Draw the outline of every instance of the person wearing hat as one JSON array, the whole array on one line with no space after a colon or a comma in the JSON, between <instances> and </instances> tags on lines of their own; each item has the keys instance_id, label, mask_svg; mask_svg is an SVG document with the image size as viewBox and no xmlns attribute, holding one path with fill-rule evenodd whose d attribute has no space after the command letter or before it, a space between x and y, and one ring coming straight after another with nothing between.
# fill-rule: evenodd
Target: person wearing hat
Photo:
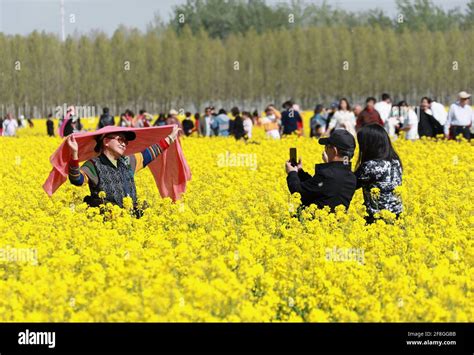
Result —
<instances>
[{"instance_id":1,"label":"person wearing hat","mask_svg":"<svg viewBox=\"0 0 474 355\"><path fill-rule=\"evenodd\" d=\"M446 138L450 138L455 139L458 135L462 134L464 138L470 140L471 134L470 129L474 120L474 115L473 110L469 103L471 95L464 91L463 91L458 94L459 100L450 106L447 119L444 128L444 133Z\"/></svg>"},{"instance_id":2,"label":"person wearing hat","mask_svg":"<svg viewBox=\"0 0 474 355\"><path fill-rule=\"evenodd\" d=\"M167 119L166 122L167 125L177 125L181 130L182 128L182 124L178 118L178 112L175 110L173 109L169 111L169 114Z\"/></svg>"},{"instance_id":3,"label":"person wearing hat","mask_svg":"<svg viewBox=\"0 0 474 355\"><path fill-rule=\"evenodd\" d=\"M69 180L73 185L80 186L88 183L91 194L83 200L90 206L97 207L104 202L108 202L123 207L123 198L128 196L132 198L135 207L137 198L134 174L145 167L172 144L177 138L180 128L175 125L172 132L158 143L151 146L140 153L127 156L124 155L128 142L135 140L136 136L134 131L112 132L96 136L96 145L94 149L100 155L86 161L80 168L78 157L78 144L73 134L67 137L67 143L71 151L71 159L69 163ZM105 192L105 200L98 196L101 191Z\"/></svg>"},{"instance_id":4,"label":"person wearing hat","mask_svg":"<svg viewBox=\"0 0 474 355\"><path fill-rule=\"evenodd\" d=\"M342 205L347 209L349 206L356 189L357 178L351 170L350 159L353 157L355 148L355 140L352 134L343 129L335 129L329 138L319 138L319 144L324 145L323 160L324 164L316 164L314 177L303 170L301 159L298 162L298 166L292 166L291 162L286 162L287 182L290 193L298 192L301 196L302 205L307 206L315 203L320 209L328 205L333 212L337 205Z\"/></svg>"}]
</instances>

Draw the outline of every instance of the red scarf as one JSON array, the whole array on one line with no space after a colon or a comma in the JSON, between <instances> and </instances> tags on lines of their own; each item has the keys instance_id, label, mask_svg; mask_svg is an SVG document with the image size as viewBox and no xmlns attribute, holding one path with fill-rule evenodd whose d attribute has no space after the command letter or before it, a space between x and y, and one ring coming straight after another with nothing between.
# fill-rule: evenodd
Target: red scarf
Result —
<instances>
[{"instance_id":1,"label":"red scarf","mask_svg":"<svg viewBox=\"0 0 474 355\"><path fill-rule=\"evenodd\" d=\"M148 165L154 177L157 186L162 197L169 197L174 201L180 198L182 193L186 190L186 182L192 179L190 169L183 154L179 139L179 137L173 144ZM116 132L131 131L136 132L136 139L129 142L124 155L129 155L141 152L151 145L155 144L170 134L174 126L167 126L144 128L118 127L114 126L107 126L99 130L92 132L73 134L79 146L79 161L86 161L98 155L94 150L96 143L95 136ZM43 186L44 189L50 197L67 179L71 154L70 149L65 139L56 151L51 155L50 160L53 168Z\"/></svg>"}]
</instances>

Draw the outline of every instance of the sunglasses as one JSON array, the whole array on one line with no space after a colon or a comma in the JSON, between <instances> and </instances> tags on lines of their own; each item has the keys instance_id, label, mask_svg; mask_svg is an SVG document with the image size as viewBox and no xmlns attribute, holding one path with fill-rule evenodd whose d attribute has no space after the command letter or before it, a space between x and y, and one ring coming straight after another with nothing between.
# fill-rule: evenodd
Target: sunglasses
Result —
<instances>
[{"instance_id":1,"label":"sunglasses","mask_svg":"<svg viewBox=\"0 0 474 355\"><path fill-rule=\"evenodd\" d=\"M128 145L129 141L124 137L119 135L117 136L106 136L105 138L111 139L115 139L121 144L123 144Z\"/></svg>"}]
</instances>

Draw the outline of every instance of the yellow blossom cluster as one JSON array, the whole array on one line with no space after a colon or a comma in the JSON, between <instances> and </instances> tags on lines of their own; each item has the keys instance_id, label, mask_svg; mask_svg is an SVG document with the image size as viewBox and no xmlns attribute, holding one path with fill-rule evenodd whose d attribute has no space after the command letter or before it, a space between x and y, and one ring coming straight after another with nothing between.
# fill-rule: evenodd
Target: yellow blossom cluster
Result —
<instances>
[{"instance_id":1,"label":"yellow blossom cluster","mask_svg":"<svg viewBox=\"0 0 474 355\"><path fill-rule=\"evenodd\" d=\"M20 129L17 138L0 137L0 322L91 322L219 321L232 322L278 321L339 322L450 322L474 321L474 189L474 146L467 142L421 140L414 142L398 139L393 143L403 162L403 185L397 191L403 198L404 212L398 221L386 211L374 225L365 226L362 192L358 189L347 214L340 209L334 214L312 207L301 211L299 195L289 195L284 168L290 146L297 148L306 171L314 174L314 164L321 162L322 146L308 137L291 137L280 140L268 140L261 128L254 128L254 137L246 143L229 138L182 137L182 146L193 175L183 198L176 203L160 197L151 173L146 169L136 175L138 197L149 205L142 218L136 219L125 209L106 205L106 217L96 208L88 208L82 201L89 191L87 187L78 188L66 182L51 199L41 188L51 168L48 158L60 143L60 138L46 138L45 120L34 120L35 127Z\"/></svg>"}]
</instances>

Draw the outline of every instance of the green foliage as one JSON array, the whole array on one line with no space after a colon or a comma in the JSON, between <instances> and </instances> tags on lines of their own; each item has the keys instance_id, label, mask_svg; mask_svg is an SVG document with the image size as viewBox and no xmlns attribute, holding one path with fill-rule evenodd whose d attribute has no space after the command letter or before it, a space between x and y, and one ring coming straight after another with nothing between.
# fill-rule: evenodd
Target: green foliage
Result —
<instances>
[{"instance_id":1,"label":"green foliage","mask_svg":"<svg viewBox=\"0 0 474 355\"><path fill-rule=\"evenodd\" d=\"M443 31L458 27L469 28L473 25L474 0L467 5L468 14L464 15L459 8L452 9L448 11L434 4L432 0L397 0L398 15L391 19L379 8L356 13L332 6L326 0L319 5L301 0L296 0L289 2L282 2L270 7L264 0L187 0L187 2L174 8L173 17L169 24L177 33L181 33L185 25L189 26L194 34L202 28L213 38L225 38L234 33L244 33L253 28L258 34L269 30L316 26L347 27L352 28L367 25L400 30L421 30L426 27L431 31ZM398 16L403 14L403 22L399 23Z\"/></svg>"},{"instance_id":2,"label":"green foliage","mask_svg":"<svg viewBox=\"0 0 474 355\"><path fill-rule=\"evenodd\" d=\"M175 9L175 15L184 14L186 23L177 25L175 20L166 26L157 16L145 33L121 26L109 37L100 32L69 37L63 42L51 34L34 32L27 36L8 36L0 34L0 114L20 109L28 115L33 115L32 106L36 107L38 115L44 116L62 104L109 106L115 115L129 108L135 111L145 108L154 113L175 109L197 110L209 103L226 106L237 105L253 110L271 102L278 104L291 97L306 108L345 96L353 102L362 102L366 96L389 92L396 98L405 99L414 105L425 93L447 103L459 89L473 91L474 73L472 64L474 29L474 0L470 1L461 16L456 9L447 13L427 0L400 0L397 5L405 20L400 23L385 16L381 10L374 9L364 13L356 14L333 8L325 2L320 5L307 4L300 1L272 6L267 5L263 0L191 0ZM295 24L288 23L288 14L294 15Z\"/></svg>"},{"instance_id":3,"label":"green foliage","mask_svg":"<svg viewBox=\"0 0 474 355\"><path fill-rule=\"evenodd\" d=\"M473 28L474 26L474 0L470 0L470 1L467 5L467 11L464 17L464 22L463 20L464 26L464 28Z\"/></svg>"},{"instance_id":4,"label":"green foliage","mask_svg":"<svg viewBox=\"0 0 474 355\"><path fill-rule=\"evenodd\" d=\"M434 5L431 0L397 0L397 4L399 12L404 15L404 23L409 30L422 30L424 27L431 31L438 31L436 30L444 31L453 28L458 27L462 25L462 16L458 8L445 12L441 7Z\"/></svg>"}]
</instances>

